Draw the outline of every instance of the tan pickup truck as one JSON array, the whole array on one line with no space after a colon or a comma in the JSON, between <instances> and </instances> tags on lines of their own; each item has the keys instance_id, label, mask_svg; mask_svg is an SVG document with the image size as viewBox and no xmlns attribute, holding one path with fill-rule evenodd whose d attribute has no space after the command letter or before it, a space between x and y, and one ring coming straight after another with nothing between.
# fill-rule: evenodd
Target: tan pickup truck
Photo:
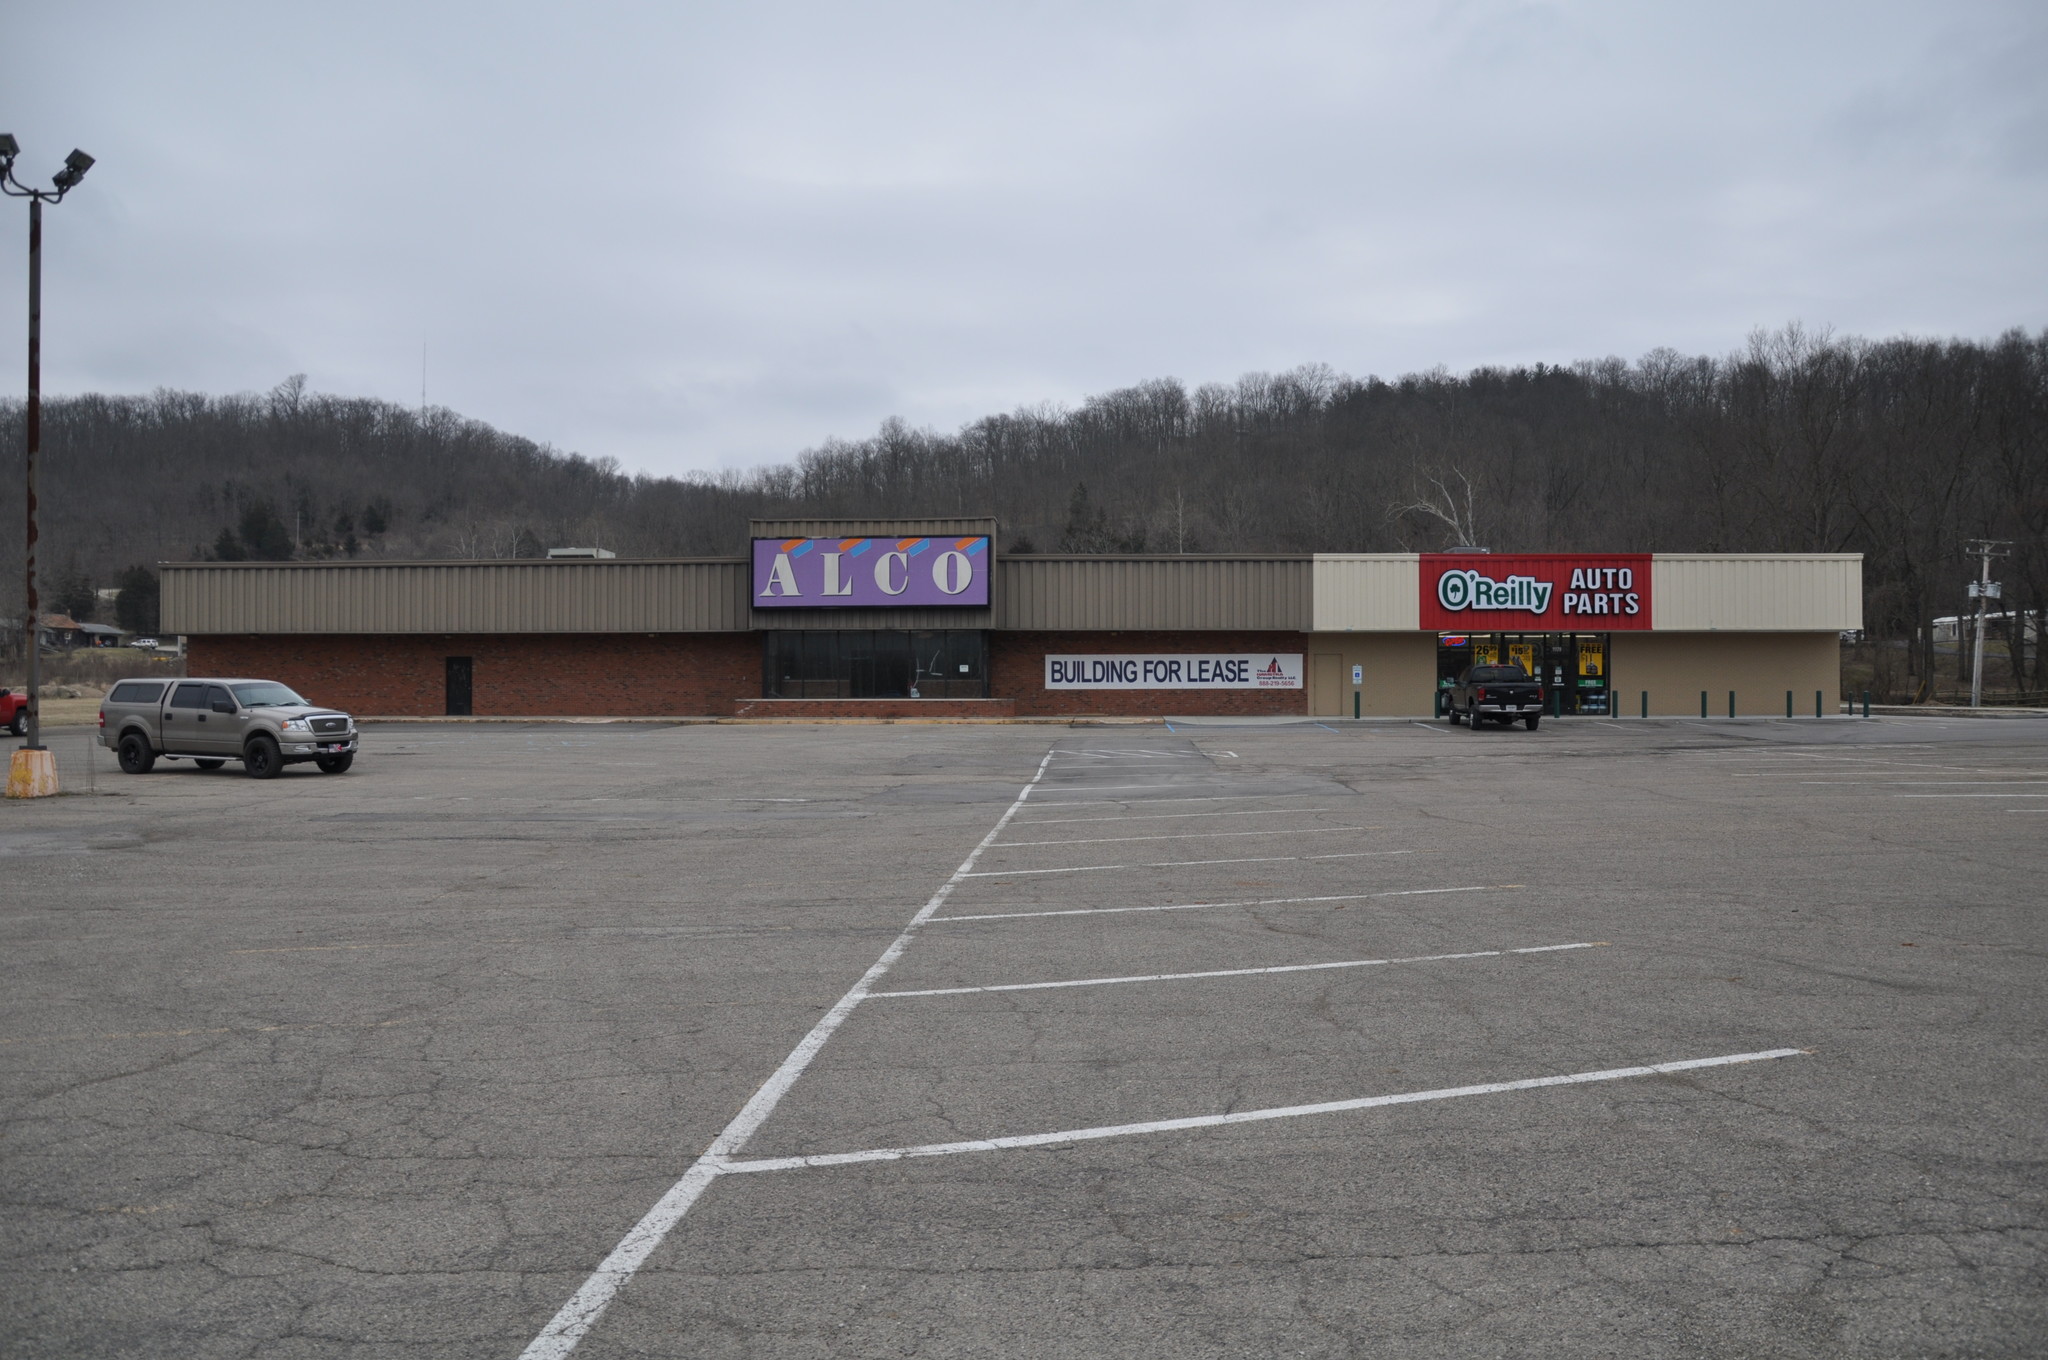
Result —
<instances>
[{"instance_id":1,"label":"tan pickup truck","mask_svg":"<svg viewBox=\"0 0 2048 1360\"><path fill-rule=\"evenodd\" d=\"M313 705L286 686L273 681L245 679L120 680L110 690L99 711L100 744L115 751L122 770L133 775L150 772L157 759L192 759L200 769L217 769L228 760L241 760L248 775L261 779L275 778L287 764L313 762L323 773L338 774L349 770L358 746L358 732L349 714Z\"/></svg>"}]
</instances>

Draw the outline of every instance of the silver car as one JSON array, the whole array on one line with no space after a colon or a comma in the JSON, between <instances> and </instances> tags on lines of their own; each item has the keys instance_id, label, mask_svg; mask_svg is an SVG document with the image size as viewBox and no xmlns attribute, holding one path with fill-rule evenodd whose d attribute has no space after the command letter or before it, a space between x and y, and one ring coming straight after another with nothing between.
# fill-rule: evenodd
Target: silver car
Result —
<instances>
[{"instance_id":1,"label":"silver car","mask_svg":"<svg viewBox=\"0 0 2048 1360\"><path fill-rule=\"evenodd\" d=\"M249 776L266 779L276 777L286 765L311 761L324 773L341 774L351 767L358 745L358 732L350 714L313 705L282 683L253 679L127 680L116 682L100 707L100 744L116 752L121 769L130 774L148 773L158 759L192 759L200 769L216 769L229 760L240 760Z\"/></svg>"}]
</instances>

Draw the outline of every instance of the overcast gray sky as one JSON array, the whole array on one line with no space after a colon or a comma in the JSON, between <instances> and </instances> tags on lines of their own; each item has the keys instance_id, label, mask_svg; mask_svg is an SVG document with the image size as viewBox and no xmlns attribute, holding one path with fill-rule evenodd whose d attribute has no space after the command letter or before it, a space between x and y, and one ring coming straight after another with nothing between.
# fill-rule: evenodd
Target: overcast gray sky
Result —
<instances>
[{"instance_id":1,"label":"overcast gray sky","mask_svg":"<svg viewBox=\"0 0 2048 1360\"><path fill-rule=\"evenodd\" d=\"M261 390L298 371L318 390L417 402L424 341L429 401L558 446L660 473L777 461L833 435L860 437L889 414L946 429L981 414L1173 376L1191 384L1320 361L1354 374L1737 347L1750 329L1794 320L1860 334L1987 335L2048 322L2048 4L1980 2L1452 3L581 3L64 4L10 6L0 122L25 144L20 172L44 181L74 144L101 158L83 187L46 218L46 390ZM21 390L26 211L16 202L0 219L0 390Z\"/></svg>"}]
</instances>

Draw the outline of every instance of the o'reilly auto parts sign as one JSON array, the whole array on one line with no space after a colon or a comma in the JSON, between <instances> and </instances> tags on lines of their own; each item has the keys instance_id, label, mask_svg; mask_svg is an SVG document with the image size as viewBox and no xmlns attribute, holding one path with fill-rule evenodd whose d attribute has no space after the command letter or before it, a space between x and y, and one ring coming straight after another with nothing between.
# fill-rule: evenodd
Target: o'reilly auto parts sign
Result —
<instances>
[{"instance_id":1,"label":"o'reilly auto parts sign","mask_svg":"<svg viewBox=\"0 0 2048 1360\"><path fill-rule=\"evenodd\" d=\"M1423 554L1420 559L1421 627L1433 631L1575 632L1649 630L1652 626L1650 554L1588 555Z\"/></svg>"},{"instance_id":2,"label":"o'reilly auto parts sign","mask_svg":"<svg viewBox=\"0 0 2048 1360\"><path fill-rule=\"evenodd\" d=\"M1045 685L1047 689L1302 689L1303 655L1262 653L1245 655L1190 654L1126 655L1047 655L1045 659Z\"/></svg>"}]
</instances>

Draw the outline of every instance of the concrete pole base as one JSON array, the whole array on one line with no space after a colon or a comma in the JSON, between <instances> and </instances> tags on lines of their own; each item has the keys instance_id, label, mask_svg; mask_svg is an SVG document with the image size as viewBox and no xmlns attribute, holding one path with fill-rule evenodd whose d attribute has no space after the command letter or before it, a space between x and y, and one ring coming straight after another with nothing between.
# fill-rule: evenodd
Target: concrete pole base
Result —
<instances>
[{"instance_id":1,"label":"concrete pole base","mask_svg":"<svg viewBox=\"0 0 2048 1360\"><path fill-rule=\"evenodd\" d=\"M21 749L14 750L11 757L5 794L6 798L32 798L54 796L60 792L54 753L48 749Z\"/></svg>"}]
</instances>

